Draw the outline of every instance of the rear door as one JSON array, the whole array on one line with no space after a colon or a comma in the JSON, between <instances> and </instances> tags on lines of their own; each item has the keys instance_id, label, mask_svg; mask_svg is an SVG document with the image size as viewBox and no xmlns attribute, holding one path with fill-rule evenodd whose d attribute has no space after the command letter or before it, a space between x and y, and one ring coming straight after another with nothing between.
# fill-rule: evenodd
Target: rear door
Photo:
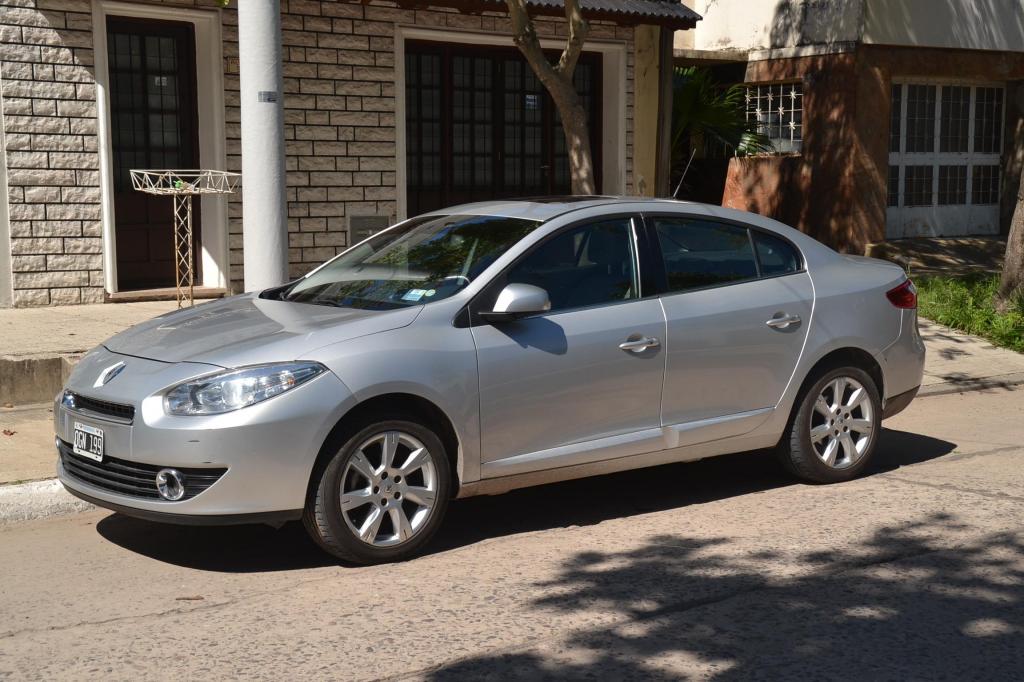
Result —
<instances>
[{"instance_id":1,"label":"rear door","mask_svg":"<svg viewBox=\"0 0 1024 682\"><path fill-rule=\"evenodd\" d=\"M757 426L780 400L800 358L812 313L813 289L796 248L781 238L743 225L694 216L656 215L647 217L648 227L665 267L663 306L667 317L666 374L662 412L662 424L679 428L681 445L743 434Z\"/></svg>"}]
</instances>

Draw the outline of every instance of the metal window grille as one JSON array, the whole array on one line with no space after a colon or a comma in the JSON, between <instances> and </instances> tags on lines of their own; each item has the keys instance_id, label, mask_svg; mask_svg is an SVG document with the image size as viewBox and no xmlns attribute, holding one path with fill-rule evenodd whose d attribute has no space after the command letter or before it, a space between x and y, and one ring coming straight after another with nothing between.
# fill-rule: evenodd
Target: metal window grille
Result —
<instances>
[{"instance_id":1,"label":"metal window grille","mask_svg":"<svg viewBox=\"0 0 1024 682\"><path fill-rule=\"evenodd\" d=\"M894 84L891 89L890 133L890 141L889 148L890 152L899 152L902 132L902 85Z\"/></svg>"},{"instance_id":2,"label":"metal window grille","mask_svg":"<svg viewBox=\"0 0 1024 682\"><path fill-rule=\"evenodd\" d=\"M1003 88L979 87L976 91L974 140L975 151L983 153L999 153L1001 149L1001 128L1003 101Z\"/></svg>"},{"instance_id":3,"label":"metal window grille","mask_svg":"<svg viewBox=\"0 0 1024 682\"><path fill-rule=\"evenodd\" d=\"M933 167L929 165L904 166L904 206L933 206Z\"/></svg>"},{"instance_id":4,"label":"metal window grille","mask_svg":"<svg viewBox=\"0 0 1024 682\"><path fill-rule=\"evenodd\" d=\"M748 122L756 122L759 133L766 135L777 153L800 152L802 145L803 94L801 83L775 83L769 84L747 85L745 99L746 118Z\"/></svg>"},{"instance_id":5,"label":"metal window grille","mask_svg":"<svg viewBox=\"0 0 1024 682\"><path fill-rule=\"evenodd\" d=\"M895 207L899 205L900 166L896 165L890 165L888 173L887 200L888 207Z\"/></svg>"},{"instance_id":6,"label":"metal window grille","mask_svg":"<svg viewBox=\"0 0 1024 682\"><path fill-rule=\"evenodd\" d=\"M938 202L939 206L958 205L963 205L967 203L967 183L968 169L967 165L941 165L939 169L939 185Z\"/></svg>"},{"instance_id":7,"label":"metal window grille","mask_svg":"<svg viewBox=\"0 0 1024 682\"><path fill-rule=\"evenodd\" d=\"M973 167L972 199L972 203L976 205L994 204L998 203L999 196L1000 166L996 165L981 165Z\"/></svg>"}]
</instances>

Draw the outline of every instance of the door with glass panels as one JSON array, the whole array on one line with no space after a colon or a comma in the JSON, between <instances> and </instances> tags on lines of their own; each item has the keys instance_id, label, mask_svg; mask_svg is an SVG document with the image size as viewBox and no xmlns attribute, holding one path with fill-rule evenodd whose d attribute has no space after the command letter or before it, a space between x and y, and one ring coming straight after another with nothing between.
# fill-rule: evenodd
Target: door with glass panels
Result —
<instances>
[{"instance_id":1,"label":"door with glass panels","mask_svg":"<svg viewBox=\"0 0 1024 682\"><path fill-rule=\"evenodd\" d=\"M192 169L198 167L198 140L194 27L191 23L108 17L107 29L112 166L118 291L169 287L174 285L174 254L171 198L148 195L132 190L130 169ZM193 207L194 248L196 273L199 265L200 206L197 200Z\"/></svg>"},{"instance_id":2,"label":"door with glass panels","mask_svg":"<svg viewBox=\"0 0 1024 682\"><path fill-rule=\"evenodd\" d=\"M893 83L892 93L886 234L888 238L923 236L950 236L999 233L999 211L1004 101L1004 87L993 85Z\"/></svg>"},{"instance_id":3,"label":"door with glass panels","mask_svg":"<svg viewBox=\"0 0 1024 682\"><path fill-rule=\"evenodd\" d=\"M569 194L571 186L565 139L554 103L517 49L467 46L423 41L407 41L405 64L405 102L407 201L409 215L466 202L498 198ZM600 187L600 55L584 53L578 63L573 79L588 116L597 183Z\"/></svg>"}]
</instances>

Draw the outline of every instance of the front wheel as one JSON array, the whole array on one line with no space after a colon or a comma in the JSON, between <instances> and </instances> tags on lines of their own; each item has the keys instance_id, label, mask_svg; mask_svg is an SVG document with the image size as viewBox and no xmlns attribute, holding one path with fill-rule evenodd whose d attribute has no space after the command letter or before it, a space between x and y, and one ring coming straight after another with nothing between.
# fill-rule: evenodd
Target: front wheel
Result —
<instances>
[{"instance_id":1,"label":"front wheel","mask_svg":"<svg viewBox=\"0 0 1024 682\"><path fill-rule=\"evenodd\" d=\"M450 469L443 445L435 433L423 425L402 418L370 424L347 439L321 473L306 508L304 519L308 532L318 544L333 555L352 563L367 564L403 560L411 557L423 548L437 530L443 518L450 493Z\"/></svg>"},{"instance_id":2,"label":"front wheel","mask_svg":"<svg viewBox=\"0 0 1024 682\"><path fill-rule=\"evenodd\" d=\"M779 456L783 463L792 473L808 481L819 483L838 482L853 479L866 467L875 449L881 426L881 402L878 389L871 376L857 367L838 367L824 373L803 393L791 419L786 433L779 445Z\"/></svg>"}]
</instances>

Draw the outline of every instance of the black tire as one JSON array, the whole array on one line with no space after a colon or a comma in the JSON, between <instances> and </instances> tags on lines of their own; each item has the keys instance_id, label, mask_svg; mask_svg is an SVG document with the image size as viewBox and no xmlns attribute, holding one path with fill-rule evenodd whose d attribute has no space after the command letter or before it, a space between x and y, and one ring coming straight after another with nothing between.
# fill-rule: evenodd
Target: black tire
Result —
<instances>
[{"instance_id":1,"label":"black tire","mask_svg":"<svg viewBox=\"0 0 1024 682\"><path fill-rule=\"evenodd\" d=\"M442 523L451 492L451 476L448 456L439 437L415 416L400 414L380 415L380 420L363 426L347 437L341 436L338 440L343 441L330 459L315 472L303 517L304 524L311 537L327 552L344 561L356 564L374 564L406 560L418 554L425 547ZM358 454L360 446L376 435L391 431L399 431L411 435L426 447L435 471L436 494L433 506L424 522L408 540L389 547L374 546L360 539L347 523L341 507L342 478L351 459ZM393 525L388 517L382 524ZM380 500L369 505L382 504ZM384 509L380 512L387 516Z\"/></svg>"},{"instance_id":2,"label":"black tire","mask_svg":"<svg viewBox=\"0 0 1024 682\"><path fill-rule=\"evenodd\" d=\"M850 480L858 476L869 463L877 446L881 428L881 399L875 382L868 373L859 368L851 366L839 366L824 371L801 392L795 405L785 432L777 448L777 455L786 469L796 476L806 481L816 483L834 483ZM853 463L841 468L828 465L819 455L811 441L810 429L816 401L823 391L836 379L846 377L856 380L866 390L871 409L871 433L863 453Z\"/></svg>"}]
</instances>

